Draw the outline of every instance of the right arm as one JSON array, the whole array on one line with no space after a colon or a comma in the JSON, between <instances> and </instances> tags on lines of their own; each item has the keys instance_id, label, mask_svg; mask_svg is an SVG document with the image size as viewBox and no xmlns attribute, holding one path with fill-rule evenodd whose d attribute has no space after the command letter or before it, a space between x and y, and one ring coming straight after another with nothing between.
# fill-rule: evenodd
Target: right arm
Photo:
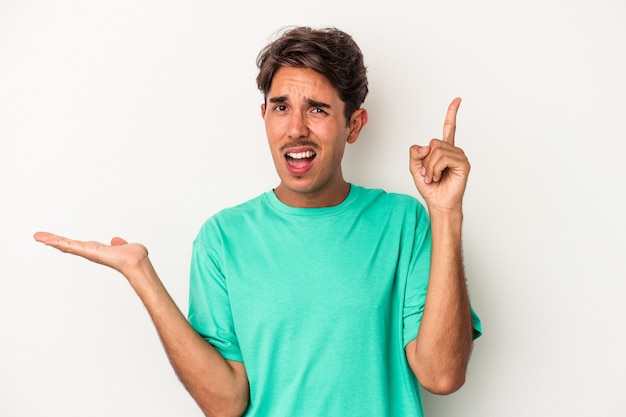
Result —
<instances>
[{"instance_id":1,"label":"right arm","mask_svg":"<svg viewBox=\"0 0 626 417\"><path fill-rule=\"evenodd\" d=\"M147 249L141 244L129 244L121 238L113 238L110 245L94 242L86 242L73 240L47 233L39 232L33 237L38 241L64 252L80 256L91 261L111 267L124 275L145 306L156 328L170 362L179 378L203 411L206 416L241 416L246 411L249 400L249 386L244 363L225 360L217 350L194 330L174 302L160 280L149 259Z\"/></svg>"}]
</instances>

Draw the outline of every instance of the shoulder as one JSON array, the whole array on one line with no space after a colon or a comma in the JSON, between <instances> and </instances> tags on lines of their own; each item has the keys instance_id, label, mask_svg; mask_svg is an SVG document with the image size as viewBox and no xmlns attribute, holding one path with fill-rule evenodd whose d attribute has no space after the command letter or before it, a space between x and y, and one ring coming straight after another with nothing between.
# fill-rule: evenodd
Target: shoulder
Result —
<instances>
[{"instance_id":1,"label":"shoulder","mask_svg":"<svg viewBox=\"0 0 626 417\"><path fill-rule=\"evenodd\" d=\"M259 217L264 209L264 200L266 192L240 204L222 209L206 219L201 226L196 240L202 240L207 236L214 236L223 234L230 229L238 230L246 223L255 221L255 218Z\"/></svg>"},{"instance_id":2,"label":"shoulder","mask_svg":"<svg viewBox=\"0 0 626 417\"><path fill-rule=\"evenodd\" d=\"M414 213L418 215L427 217L427 211L423 204L415 197L410 195L394 192L389 192L383 189L377 188L368 188L360 186L352 185L360 200L363 204L370 205L377 208L398 214L403 213Z\"/></svg>"},{"instance_id":3,"label":"shoulder","mask_svg":"<svg viewBox=\"0 0 626 417\"><path fill-rule=\"evenodd\" d=\"M237 217L253 215L263 209L267 193L263 193L247 201L221 210L209 218L207 221L213 220L218 221L227 221Z\"/></svg>"}]
</instances>

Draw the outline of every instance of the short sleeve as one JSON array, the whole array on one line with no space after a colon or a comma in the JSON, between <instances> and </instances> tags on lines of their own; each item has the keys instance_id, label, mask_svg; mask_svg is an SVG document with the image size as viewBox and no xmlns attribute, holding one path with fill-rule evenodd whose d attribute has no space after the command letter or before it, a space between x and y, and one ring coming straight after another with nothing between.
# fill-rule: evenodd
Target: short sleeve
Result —
<instances>
[{"instance_id":1,"label":"short sleeve","mask_svg":"<svg viewBox=\"0 0 626 417\"><path fill-rule=\"evenodd\" d=\"M223 274L218 261L217 251L207 249L199 236L194 243L190 271L190 284L188 320L193 328L206 340L217 349L220 354L226 359L241 362L242 358L234 327L226 280Z\"/></svg>"},{"instance_id":2,"label":"short sleeve","mask_svg":"<svg viewBox=\"0 0 626 417\"><path fill-rule=\"evenodd\" d=\"M474 340L478 338L482 335L482 323L479 317L472 307L470 307L471 309L471 313L473 328L474 329L473 334L473 338Z\"/></svg>"},{"instance_id":3,"label":"short sleeve","mask_svg":"<svg viewBox=\"0 0 626 417\"><path fill-rule=\"evenodd\" d=\"M403 343L405 347L412 340L416 338L423 314L426 298L430 273L431 247L431 232L429 218L424 214L419 216L414 236L411 255L406 280L405 293L403 309Z\"/></svg>"},{"instance_id":4,"label":"short sleeve","mask_svg":"<svg viewBox=\"0 0 626 417\"><path fill-rule=\"evenodd\" d=\"M407 281L403 311L403 340L404 346L417 337L424 309L430 273L430 264L432 247L430 222L426 218L426 225L421 227L418 222ZM482 324L479 317L471 306L471 316L474 330L473 336L474 340L482 335Z\"/></svg>"}]
</instances>

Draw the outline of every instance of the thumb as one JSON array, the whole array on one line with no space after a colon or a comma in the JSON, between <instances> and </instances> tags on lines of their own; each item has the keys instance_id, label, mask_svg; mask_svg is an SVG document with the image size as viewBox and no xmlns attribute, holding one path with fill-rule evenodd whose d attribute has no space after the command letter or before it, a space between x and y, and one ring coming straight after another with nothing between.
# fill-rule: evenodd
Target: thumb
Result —
<instances>
[{"instance_id":1,"label":"thumb","mask_svg":"<svg viewBox=\"0 0 626 417\"><path fill-rule=\"evenodd\" d=\"M412 161L419 161L424 159L430 152L430 146L425 146L413 145L410 149L410 157Z\"/></svg>"},{"instance_id":2,"label":"thumb","mask_svg":"<svg viewBox=\"0 0 626 417\"><path fill-rule=\"evenodd\" d=\"M114 246L119 246L124 245L128 243L127 241L119 237L113 237L111 240L111 245Z\"/></svg>"},{"instance_id":3,"label":"thumb","mask_svg":"<svg viewBox=\"0 0 626 417\"><path fill-rule=\"evenodd\" d=\"M430 151L430 146L425 146L413 145L410 149L410 166L409 166L411 174L415 176L419 172L423 169L424 159L429 155Z\"/></svg>"}]
</instances>

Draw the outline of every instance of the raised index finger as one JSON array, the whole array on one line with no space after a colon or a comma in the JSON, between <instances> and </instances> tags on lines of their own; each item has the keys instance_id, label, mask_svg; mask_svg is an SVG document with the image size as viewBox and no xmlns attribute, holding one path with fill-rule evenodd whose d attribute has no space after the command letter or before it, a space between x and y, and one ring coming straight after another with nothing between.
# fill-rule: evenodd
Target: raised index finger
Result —
<instances>
[{"instance_id":1,"label":"raised index finger","mask_svg":"<svg viewBox=\"0 0 626 417\"><path fill-rule=\"evenodd\" d=\"M444 123L443 132L443 141L454 145L455 140L456 120L456 116L461 102L461 98L457 97L449 105Z\"/></svg>"}]
</instances>

